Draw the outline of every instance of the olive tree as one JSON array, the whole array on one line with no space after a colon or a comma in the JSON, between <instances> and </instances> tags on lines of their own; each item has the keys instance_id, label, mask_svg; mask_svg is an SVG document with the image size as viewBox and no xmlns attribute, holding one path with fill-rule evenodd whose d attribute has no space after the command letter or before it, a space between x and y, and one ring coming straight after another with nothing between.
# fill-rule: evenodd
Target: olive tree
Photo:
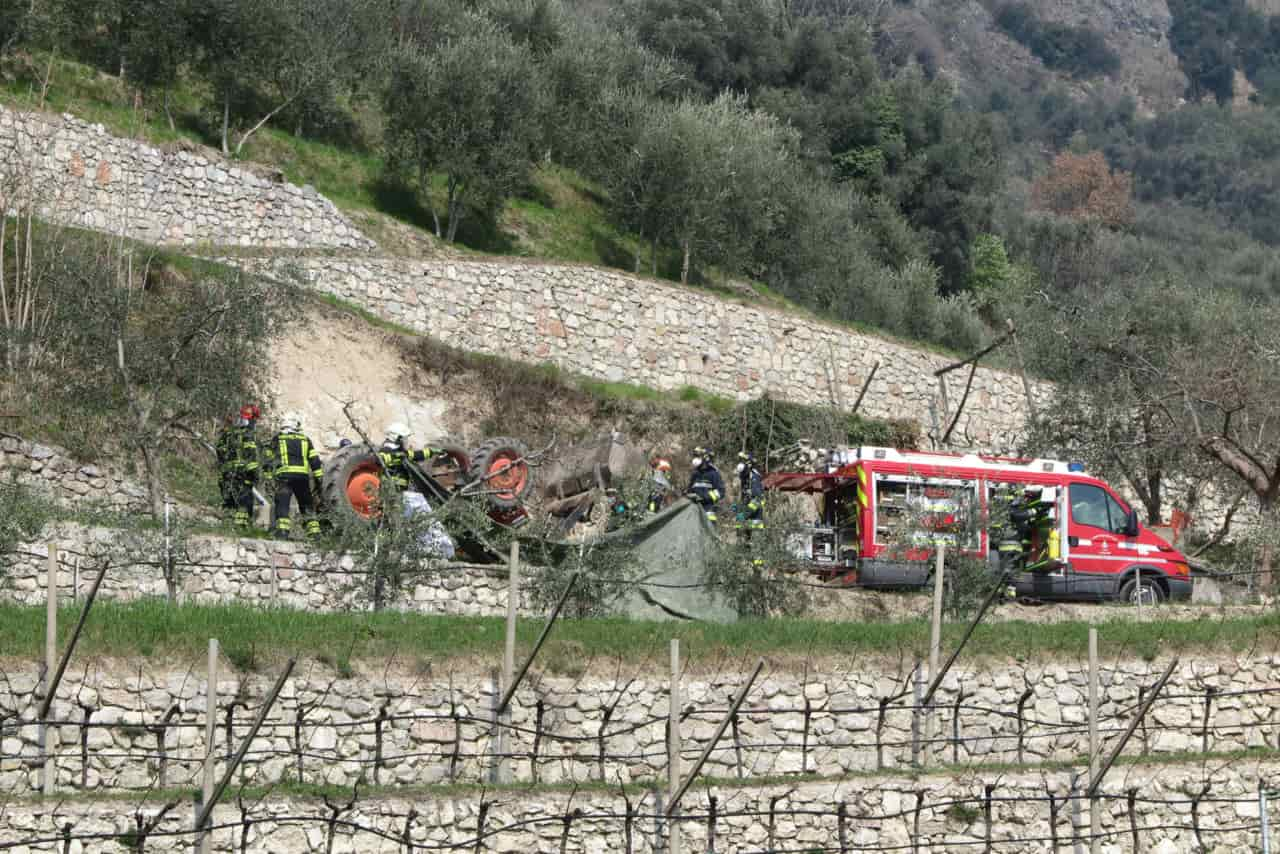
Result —
<instances>
[{"instance_id":1,"label":"olive tree","mask_svg":"<svg viewBox=\"0 0 1280 854\"><path fill-rule=\"evenodd\" d=\"M624 221L649 227L651 239L668 239L682 252L681 281L687 283L694 255L709 263L721 263L733 270L747 267L756 238L768 233L784 211L780 189L794 175L795 134L769 116L749 109L744 97L726 94L709 103L687 98L673 103L650 101L638 117L629 149L621 151L612 172L605 178L612 204L622 206Z\"/></svg>"},{"instance_id":2,"label":"olive tree","mask_svg":"<svg viewBox=\"0 0 1280 854\"><path fill-rule=\"evenodd\" d=\"M376 0L210 0L192 6L188 19L194 46L199 48L197 68L213 88L220 114L222 152L229 155L232 125L242 123L243 128L233 149L238 156L249 139L285 109L320 90L354 82L374 66L389 46L390 31L384 5Z\"/></svg>"},{"instance_id":3,"label":"olive tree","mask_svg":"<svg viewBox=\"0 0 1280 854\"><path fill-rule=\"evenodd\" d=\"M436 235L452 242L466 211L494 212L529 179L541 142L545 86L531 49L516 42L499 24L476 16L433 48L410 44L397 53L385 98L388 120L384 138L391 166L401 177L415 181L433 217ZM440 217L432 192L432 179L440 175L445 183L445 232Z\"/></svg>"},{"instance_id":4,"label":"olive tree","mask_svg":"<svg viewBox=\"0 0 1280 854\"><path fill-rule=\"evenodd\" d=\"M217 423L246 400L267 399L270 365L265 344L284 321L285 289L236 270L197 262L174 263L149 251L107 240L81 237L71 248L76 261L64 264L56 281L55 322L49 327L43 366L46 386L39 393L52 405L63 405L78 418L94 419L104 424L102 440L111 437L142 462L153 515L162 516L165 487L161 452L169 440Z\"/></svg>"},{"instance_id":5,"label":"olive tree","mask_svg":"<svg viewBox=\"0 0 1280 854\"><path fill-rule=\"evenodd\" d=\"M1057 354L1040 364L1057 365L1050 375L1064 383L1040 430L1060 446L1083 451L1106 471L1120 474L1141 498L1153 522L1162 516L1164 489L1173 473L1188 475L1194 484L1212 482L1246 490L1257 501L1264 524L1273 524L1280 487L1280 389L1274 380L1280 357L1280 307L1204 283L1191 284L1177 278L1130 282L1128 288L1081 292L1055 306L1058 313L1045 321L1059 333L1044 337L1043 348ZM1270 575L1272 552L1263 548L1260 570Z\"/></svg>"}]
</instances>

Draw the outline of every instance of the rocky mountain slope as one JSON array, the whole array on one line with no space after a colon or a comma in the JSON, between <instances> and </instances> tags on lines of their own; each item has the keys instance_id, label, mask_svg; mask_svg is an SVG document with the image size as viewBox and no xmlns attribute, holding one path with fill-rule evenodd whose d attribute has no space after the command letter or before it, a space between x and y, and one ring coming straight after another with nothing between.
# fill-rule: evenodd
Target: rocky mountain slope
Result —
<instances>
[{"instance_id":1,"label":"rocky mountain slope","mask_svg":"<svg viewBox=\"0 0 1280 854\"><path fill-rule=\"evenodd\" d=\"M1172 17L1166 0L1036 0L1028 4L1043 21L1094 28L1121 60L1117 73L1084 81L1050 68L997 24L996 15L1005 3L1000 0L916 0L893 10L889 31L935 53L939 72L954 81L962 92L980 98L1000 84L1030 94L1058 85L1076 94L1131 95L1142 114L1156 114L1178 105L1187 83L1168 41Z\"/></svg>"}]
</instances>

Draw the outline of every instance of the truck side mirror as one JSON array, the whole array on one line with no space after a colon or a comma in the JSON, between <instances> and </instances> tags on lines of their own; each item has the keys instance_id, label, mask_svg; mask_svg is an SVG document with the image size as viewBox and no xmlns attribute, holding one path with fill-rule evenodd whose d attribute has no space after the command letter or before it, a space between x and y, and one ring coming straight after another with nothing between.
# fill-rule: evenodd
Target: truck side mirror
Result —
<instances>
[{"instance_id":1,"label":"truck side mirror","mask_svg":"<svg viewBox=\"0 0 1280 854\"><path fill-rule=\"evenodd\" d=\"M1136 509L1130 508L1126 515L1126 524L1124 534L1129 537L1138 536L1140 529L1140 525Z\"/></svg>"}]
</instances>

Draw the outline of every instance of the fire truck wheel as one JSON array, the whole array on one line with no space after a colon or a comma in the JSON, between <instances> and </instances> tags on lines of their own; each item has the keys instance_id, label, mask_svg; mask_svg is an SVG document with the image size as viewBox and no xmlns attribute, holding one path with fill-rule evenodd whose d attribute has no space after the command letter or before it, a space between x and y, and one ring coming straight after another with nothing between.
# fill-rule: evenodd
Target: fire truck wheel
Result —
<instances>
[{"instance_id":1,"label":"fire truck wheel","mask_svg":"<svg viewBox=\"0 0 1280 854\"><path fill-rule=\"evenodd\" d=\"M1154 579L1145 578L1141 579L1141 589L1139 593L1139 582L1137 578L1131 578L1122 585L1119 596L1120 600L1128 604L1139 604L1139 595L1141 595L1141 605L1154 605L1162 603L1166 597L1163 587Z\"/></svg>"}]
</instances>

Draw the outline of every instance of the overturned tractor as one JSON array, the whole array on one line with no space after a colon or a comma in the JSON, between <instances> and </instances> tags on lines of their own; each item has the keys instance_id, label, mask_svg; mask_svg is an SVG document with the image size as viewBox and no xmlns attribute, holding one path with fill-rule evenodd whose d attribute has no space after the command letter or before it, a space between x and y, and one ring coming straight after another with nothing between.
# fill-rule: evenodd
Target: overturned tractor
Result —
<instances>
[{"instance_id":1,"label":"overturned tractor","mask_svg":"<svg viewBox=\"0 0 1280 854\"><path fill-rule=\"evenodd\" d=\"M528 450L518 440L501 437L488 439L469 451L459 444L447 441L437 446L442 453L435 453L422 465L409 464L407 468L411 479L411 489L421 493L433 506L438 507L458 496L486 501L488 515L495 523L515 527L529 519L523 502L533 488L533 468ZM374 449L366 445L353 444L341 449L326 462L322 483L323 498L329 509L359 520L373 520L379 516L384 473L382 461ZM466 538L468 555L476 559L496 559L483 544L479 531Z\"/></svg>"}]
</instances>

